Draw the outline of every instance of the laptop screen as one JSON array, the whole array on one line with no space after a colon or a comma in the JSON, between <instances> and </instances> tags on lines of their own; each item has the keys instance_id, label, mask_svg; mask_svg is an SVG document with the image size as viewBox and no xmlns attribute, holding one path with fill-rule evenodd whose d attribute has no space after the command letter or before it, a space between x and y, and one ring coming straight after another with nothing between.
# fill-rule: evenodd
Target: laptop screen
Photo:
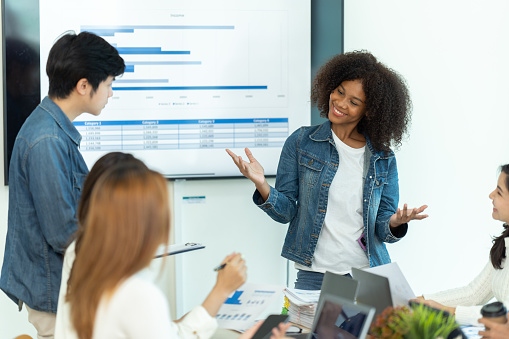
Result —
<instances>
[{"instance_id":1,"label":"laptop screen","mask_svg":"<svg viewBox=\"0 0 509 339\"><path fill-rule=\"evenodd\" d=\"M345 299L327 294L323 298L317 310L317 314L313 326L311 338L321 339L338 338L338 339L365 338L373 318L375 311L373 307L357 304Z\"/></svg>"}]
</instances>

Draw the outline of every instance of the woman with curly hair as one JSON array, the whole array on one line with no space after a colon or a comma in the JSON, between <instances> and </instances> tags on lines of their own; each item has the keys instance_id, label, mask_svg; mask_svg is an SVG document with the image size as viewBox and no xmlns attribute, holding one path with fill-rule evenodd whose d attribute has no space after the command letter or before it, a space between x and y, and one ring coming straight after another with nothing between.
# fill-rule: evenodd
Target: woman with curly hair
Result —
<instances>
[{"instance_id":1,"label":"woman with curly hair","mask_svg":"<svg viewBox=\"0 0 509 339\"><path fill-rule=\"evenodd\" d=\"M398 209L399 192L398 175L395 156L390 147L400 145L410 120L411 102L403 79L368 52L360 51L337 55L320 68L312 84L311 100L328 120L320 125L300 128L288 137L281 153L275 187L271 187L265 179L263 167L255 159L249 149L245 150L249 162L227 150L242 174L255 183L254 202L273 219L282 223L290 223L282 251L282 256L295 262L295 266L298 270L295 288L304 289L320 289L324 272L329 271L339 274L349 275L352 267L376 266L391 262L384 242L391 243L399 240L406 234L409 221L428 217L422 213L427 206L411 209Z\"/></svg>"}]
</instances>

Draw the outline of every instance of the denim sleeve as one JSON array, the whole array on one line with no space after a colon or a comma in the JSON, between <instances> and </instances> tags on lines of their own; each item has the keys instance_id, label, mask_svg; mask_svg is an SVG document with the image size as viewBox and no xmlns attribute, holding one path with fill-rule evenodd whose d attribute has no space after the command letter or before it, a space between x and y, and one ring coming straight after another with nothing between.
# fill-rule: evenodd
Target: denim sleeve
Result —
<instances>
[{"instance_id":1,"label":"denim sleeve","mask_svg":"<svg viewBox=\"0 0 509 339\"><path fill-rule=\"evenodd\" d=\"M389 224L391 216L397 211L399 200L399 183L396 158L394 157L389 160L389 164L387 178L387 182L383 188L381 199L376 219L375 229L378 237L384 242L393 243L398 241L407 234L408 224L403 224L395 229L394 233L392 233Z\"/></svg>"},{"instance_id":2,"label":"denim sleeve","mask_svg":"<svg viewBox=\"0 0 509 339\"><path fill-rule=\"evenodd\" d=\"M271 187L269 195L265 203L257 190L254 192L253 199L254 203L270 216L274 220L281 223L289 223L296 215L298 210L297 205L299 186L299 169L297 155L297 147L299 131L297 129L286 141L283 147L278 165L275 188Z\"/></svg>"},{"instance_id":3,"label":"denim sleeve","mask_svg":"<svg viewBox=\"0 0 509 339\"><path fill-rule=\"evenodd\" d=\"M48 243L56 252L64 254L69 238L77 229L76 213L77 205L73 190L73 177L71 171L68 147L59 139L55 137L46 137L37 142L30 150L25 160L28 184L32 196L33 202L43 235Z\"/></svg>"}]
</instances>

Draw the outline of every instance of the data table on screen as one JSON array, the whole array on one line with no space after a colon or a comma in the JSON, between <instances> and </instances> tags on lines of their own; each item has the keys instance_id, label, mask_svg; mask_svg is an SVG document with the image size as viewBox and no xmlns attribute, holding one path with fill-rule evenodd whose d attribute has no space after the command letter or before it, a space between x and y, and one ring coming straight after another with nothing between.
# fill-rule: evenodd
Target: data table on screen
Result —
<instances>
[{"instance_id":1,"label":"data table on screen","mask_svg":"<svg viewBox=\"0 0 509 339\"><path fill-rule=\"evenodd\" d=\"M288 119L234 119L202 120L132 121L97 121L75 122L76 127L82 135L81 152L122 150L126 151L143 150L197 149L210 148L234 148L281 147L288 134Z\"/></svg>"}]
</instances>

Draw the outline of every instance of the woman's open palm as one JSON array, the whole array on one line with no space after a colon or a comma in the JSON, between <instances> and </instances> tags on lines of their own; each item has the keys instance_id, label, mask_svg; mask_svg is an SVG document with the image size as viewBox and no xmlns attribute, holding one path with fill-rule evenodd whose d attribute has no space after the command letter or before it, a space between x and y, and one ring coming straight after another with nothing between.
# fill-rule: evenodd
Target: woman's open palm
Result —
<instances>
[{"instance_id":1,"label":"woman's open palm","mask_svg":"<svg viewBox=\"0 0 509 339\"><path fill-rule=\"evenodd\" d=\"M247 178L251 180L255 185L261 185L265 182L264 170L262 166L253 156L251 152L248 148L245 148L245 152L249 162L243 160L241 156L238 156L230 150L226 148L226 152L230 155L234 162L237 166L242 174Z\"/></svg>"}]
</instances>

